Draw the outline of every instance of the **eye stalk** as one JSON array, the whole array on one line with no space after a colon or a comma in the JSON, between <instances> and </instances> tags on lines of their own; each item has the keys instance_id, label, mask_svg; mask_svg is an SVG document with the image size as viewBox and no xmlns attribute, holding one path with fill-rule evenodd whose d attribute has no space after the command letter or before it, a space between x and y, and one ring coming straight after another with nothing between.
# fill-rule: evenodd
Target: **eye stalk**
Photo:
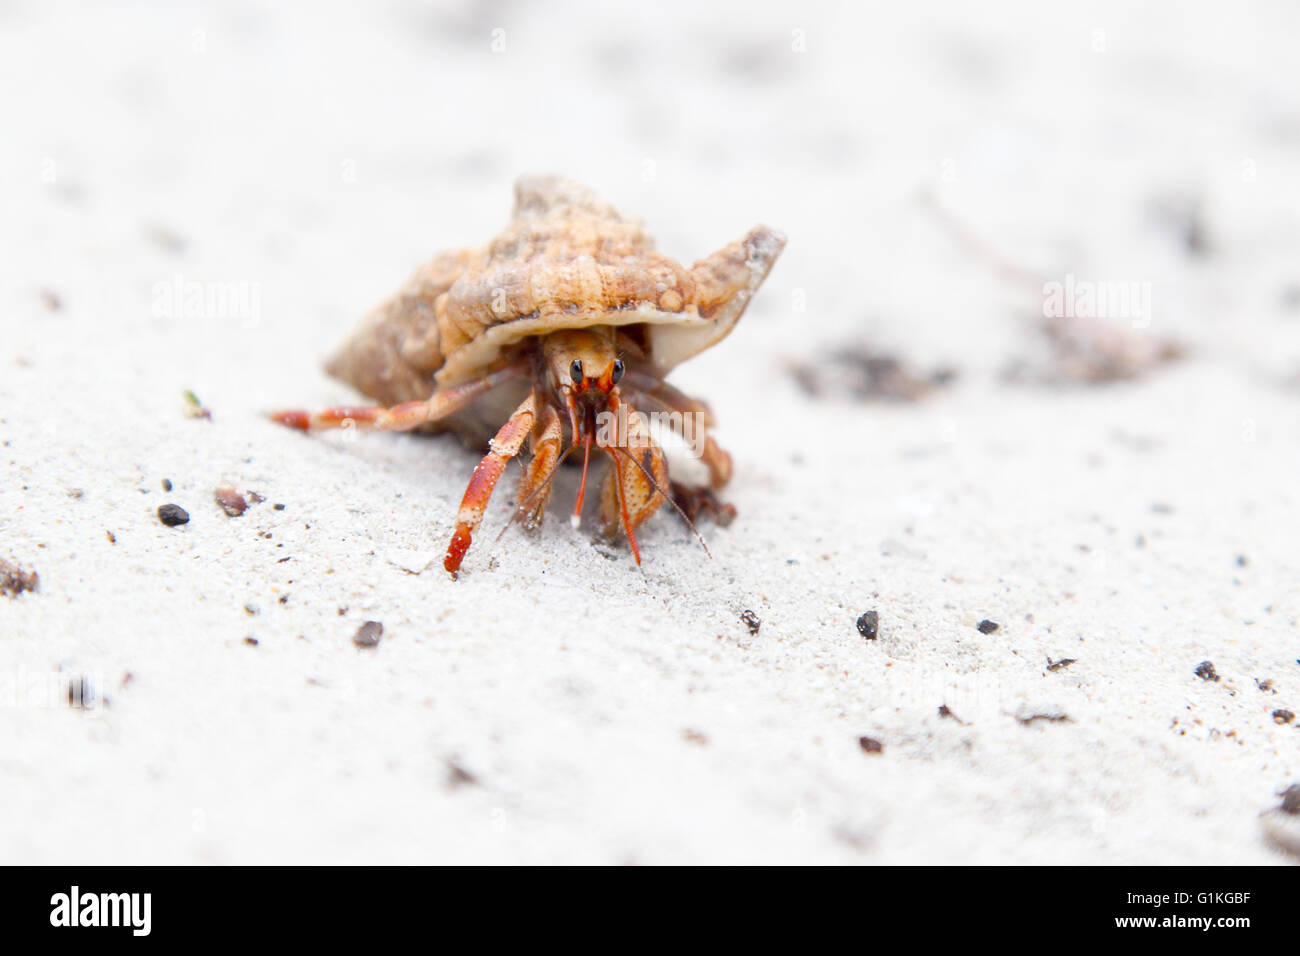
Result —
<instances>
[{"instance_id":1,"label":"eye stalk","mask_svg":"<svg viewBox=\"0 0 1300 956\"><path fill-rule=\"evenodd\" d=\"M625 366L621 359L617 359L613 362L611 380L612 384L617 384L623 376L625 371Z\"/></svg>"},{"instance_id":2,"label":"eye stalk","mask_svg":"<svg viewBox=\"0 0 1300 956\"><path fill-rule=\"evenodd\" d=\"M584 372L582 364L580 360L575 359L570 366L570 377L575 385L581 384L584 378Z\"/></svg>"}]
</instances>

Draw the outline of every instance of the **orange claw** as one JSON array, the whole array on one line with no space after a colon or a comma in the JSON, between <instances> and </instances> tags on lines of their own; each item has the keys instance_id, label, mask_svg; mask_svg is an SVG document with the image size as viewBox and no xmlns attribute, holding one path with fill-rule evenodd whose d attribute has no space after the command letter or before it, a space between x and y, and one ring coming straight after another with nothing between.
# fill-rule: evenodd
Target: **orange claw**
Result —
<instances>
[{"instance_id":1,"label":"orange claw","mask_svg":"<svg viewBox=\"0 0 1300 956\"><path fill-rule=\"evenodd\" d=\"M444 570L457 577L460 565L472 541L472 536L468 531L458 528L454 534L444 558Z\"/></svg>"}]
</instances>

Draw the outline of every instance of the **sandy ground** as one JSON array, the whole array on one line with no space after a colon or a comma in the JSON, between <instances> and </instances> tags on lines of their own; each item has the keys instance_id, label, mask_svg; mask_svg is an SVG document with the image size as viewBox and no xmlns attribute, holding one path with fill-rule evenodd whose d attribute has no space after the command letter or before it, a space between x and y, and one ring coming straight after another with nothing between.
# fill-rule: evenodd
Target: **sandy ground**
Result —
<instances>
[{"instance_id":1,"label":"sandy ground","mask_svg":"<svg viewBox=\"0 0 1300 956\"><path fill-rule=\"evenodd\" d=\"M1300 551L1296 544L1300 417L1300 106L1295 7L1096 4L1050 15L1037 4L880 5L587 6L346 4L63 6L0 4L0 466L0 554L40 573L40 591L0 600L0 859L4 862L283 862L287 861L1279 863L1258 817L1300 773L1300 729L1271 715L1300 709ZM437 567L474 455L446 438L299 436L262 419L268 408L355 400L319 366L362 314L435 250L484 242L506 222L516 174L563 172L645 219L666 252L691 261L765 221L790 235L788 249L736 333L674 377L712 402L736 466L734 525L702 527L712 558L666 513L643 530L644 568L567 525L570 474L539 537L507 532L508 494L499 496L457 582ZM1042 368L1041 290L1013 280L938 223L944 208L1018 269L1053 280L1144 283L1151 309L1122 323L1184 343L1187 358L1133 382L1096 386L1006 380L1012 363ZM957 377L914 404L807 395L789 371L861 344ZM227 482L267 499L229 518L212 497ZM351 637L367 619L384 623L382 644L360 652ZM190 511L188 526L163 527L155 509L171 501ZM168 298L177 282L203 291L193 308ZM854 621L874 608L880 636L866 641ZM211 421L187 415L187 388L211 410ZM89 709L68 706L68 688L85 680Z\"/></svg>"}]
</instances>

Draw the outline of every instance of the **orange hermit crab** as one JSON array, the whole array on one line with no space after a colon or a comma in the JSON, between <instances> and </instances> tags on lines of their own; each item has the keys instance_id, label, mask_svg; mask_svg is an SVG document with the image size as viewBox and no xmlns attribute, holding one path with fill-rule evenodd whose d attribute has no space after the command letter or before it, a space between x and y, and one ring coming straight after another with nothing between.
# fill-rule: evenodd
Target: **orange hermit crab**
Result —
<instances>
[{"instance_id":1,"label":"orange hermit crab","mask_svg":"<svg viewBox=\"0 0 1300 956\"><path fill-rule=\"evenodd\" d=\"M326 368L383 406L273 413L273 420L302 430L345 426L385 430L452 430L468 443L487 449L464 494L443 566L455 576L507 462L529 443L532 456L520 483L514 516L533 528L540 522L558 466L571 451L583 448L583 471L572 520L579 523L592 444L612 458L601 492L601 517L607 535L622 530L639 565L636 529L673 494L697 505L730 480L731 458L706 434L711 422L707 407L663 381L669 370L728 335L785 244L784 236L763 226L688 268L658 252L637 221L623 216L580 185L557 178L524 178L517 183L514 216L507 229L484 250L446 252L421 268L396 296L376 309ZM671 423L693 422L698 433L690 440L708 470L710 490L698 495L671 483L665 456L654 440L642 412L662 413Z\"/></svg>"}]
</instances>

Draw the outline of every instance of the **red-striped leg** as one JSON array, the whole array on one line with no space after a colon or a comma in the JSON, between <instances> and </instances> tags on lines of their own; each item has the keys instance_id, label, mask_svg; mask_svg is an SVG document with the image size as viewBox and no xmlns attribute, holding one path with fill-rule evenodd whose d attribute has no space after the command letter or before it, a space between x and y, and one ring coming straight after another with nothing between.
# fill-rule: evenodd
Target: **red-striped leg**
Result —
<instances>
[{"instance_id":1,"label":"red-striped leg","mask_svg":"<svg viewBox=\"0 0 1300 956\"><path fill-rule=\"evenodd\" d=\"M489 443L489 450L476 468L467 487L459 509L456 527L444 559L444 568L455 577L473 536L480 524L496 484L510 459L519 453L533 428L539 402L535 391L530 393Z\"/></svg>"},{"instance_id":2,"label":"red-striped leg","mask_svg":"<svg viewBox=\"0 0 1300 956\"><path fill-rule=\"evenodd\" d=\"M439 391L425 401L412 401L389 407L336 407L313 413L305 410L285 410L271 413L271 419L283 425L301 430L319 430L354 426L362 429L381 431L405 431L438 420L463 408L471 402L505 382L522 375L525 370L519 367L511 366L454 387Z\"/></svg>"},{"instance_id":3,"label":"red-striped leg","mask_svg":"<svg viewBox=\"0 0 1300 956\"><path fill-rule=\"evenodd\" d=\"M610 409L617 417L620 432L615 443L600 446L613 458L611 467L605 476L602 489L601 517L605 534L610 537L621 527L629 542L636 563L640 565L640 554L635 532L636 528L652 515L666 501L663 491L670 486L666 460L660 449L654 444L644 420L629 403L611 394Z\"/></svg>"}]
</instances>

